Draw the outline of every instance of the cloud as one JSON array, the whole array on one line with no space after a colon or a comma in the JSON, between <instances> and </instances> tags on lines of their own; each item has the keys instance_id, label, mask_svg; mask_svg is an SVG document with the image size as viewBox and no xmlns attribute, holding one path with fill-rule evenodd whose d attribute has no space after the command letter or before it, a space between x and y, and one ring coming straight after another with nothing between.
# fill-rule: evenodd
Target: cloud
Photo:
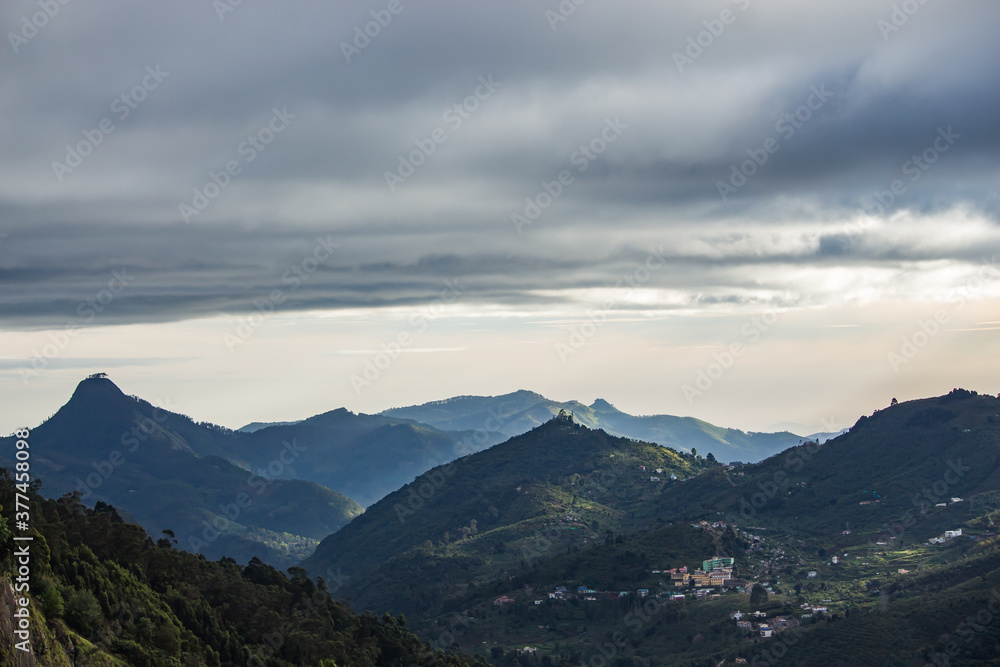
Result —
<instances>
[{"instance_id":1,"label":"cloud","mask_svg":"<svg viewBox=\"0 0 1000 667\"><path fill-rule=\"evenodd\" d=\"M992 71L1000 53L993 31L1000 9L988 1L924 6L889 34L881 26L893 10L859 0L807 7L793 2L585 3L563 21L550 21L559 5L518 0L501 4L411 2L347 61L344 50L384 6L294 2L265 7L241 6L220 18L210 5L67 5L29 40L5 53L0 198L0 310L9 329L60 326L103 289L113 270L131 270L137 277L101 314L100 324L169 321L253 311L255 300L281 289L284 312L396 308L431 302L447 278L464 280L463 304L520 312L580 308L640 264L651 246L671 257L626 310L698 312L749 307L789 294L805 308L859 299L926 298L928 276L955 281L997 250L1000 84ZM284 276L308 256L317 236L337 238L342 248L293 289ZM573 180L519 235L510 217L524 212L564 170ZM393 192L385 181L437 132L443 137ZM17 33L26 9L9 3L0 12L0 23ZM675 56L700 40L706 44L680 72ZM613 143L600 139L608 119L628 126ZM69 173L53 170L73 152L88 152ZM286 128L268 130L276 112L289 116ZM724 9L736 17L718 33L716 20ZM115 35L93 50L94 35ZM115 129L94 134L106 118ZM187 221L182 205L199 210Z\"/></svg>"}]
</instances>

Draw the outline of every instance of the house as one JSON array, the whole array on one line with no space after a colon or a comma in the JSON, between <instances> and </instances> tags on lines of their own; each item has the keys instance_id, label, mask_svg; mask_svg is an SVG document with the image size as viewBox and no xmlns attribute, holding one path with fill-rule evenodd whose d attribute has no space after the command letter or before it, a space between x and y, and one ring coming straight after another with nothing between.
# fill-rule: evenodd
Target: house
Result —
<instances>
[{"instance_id":1,"label":"house","mask_svg":"<svg viewBox=\"0 0 1000 667\"><path fill-rule=\"evenodd\" d=\"M577 593L582 594L587 592L588 591L588 587L584 585L578 586Z\"/></svg>"},{"instance_id":2,"label":"house","mask_svg":"<svg viewBox=\"0 0 1000 667\"><path fill-rule=\"evenodd\" d=\"M641 471L645 471L646 469L644 465L639 465L638 464L637 469Z\"/></svg>"},{"instance_id":3,"label":"house","mask_svg":"<svg viewBox=\"0 0 1000 667\"><path fill-rule=\"evenodd\" d=\"M660 478L657 476L651 476L650 479L651 482L656 482L660 481Z\"/></svg>"},{"instance_id":4,"label":"house","mask_svg":"<svg viewBox=\"0 0 1000 667\"><path fill-rule=\"evenodd\" d=\"M813 606L811 610L815 613L826 613L828 610L826 606Z\"/></svg>"},{"instance_id":5,"label":"house","mask_svg":"<svg viewBox=\"0 0 1000 667\"><path fill-rule=\"evenodd\" d=\"M567 587L565 586L557 586L555 589L556 592L566 593L567 591Z\"/></svg>"},{"instance_id":6,"label":"house","mask_svg":"<svg viewBox=\"0 0 1000 667\"><path fill-rule=\"evenodd\" d=\"M497 607L507 604L515 602L515 600L505 595L503 595L493 600L493 605Z\"/></svg>"},{"instance_id":7,"label":"house","mask_svg":"<svg viewBox=\"0 0 1000 667\"><path fill-rule=\"evenodd\" d=\"M945 538L941 537L934 537L936 538L932 538L928 541L929 543L930 544L942 544L946 541Z\"/></svg>"},{"instance_id":8,"label":"house","mask_svg":"<svg viewBox=\"0 0 1000 667\"><path fill-rule=\"evenodd\" d=\"M663 473L663 469L661 468L656 468L655 471L657 474L661 474Z\"/></svg>"},{"instance_id":9,"label":"house","mask_svg":"<svg viewBox=\"0 0 1000 667\"><path fill-rule=\"evenodd\" d=\"M839 559L837 556L833 556L832 559L832 564L836 565L837 564L839 563Z\"/></svg>"},{"instance_id":10,"label":"house","mask_svg":"<svg viewBox=\"0 0 1000 667\"><path fill-rule=\"evenodd\" d=\"M804 613L806 614L802 614L801 618L805 619L806 618L810 618L814 615L811 613Z\"/></svg>"},{"instance_id":11,"label":"house","mask_svg":"<svg viewBox=\"0 0 1000 667\"><path fill-rule=\"evenodd\" d=\"M744 615L741 611L736 611L731 613L730 614L730 618L733 619L738 620L742 620L742 619Z\"/></svg>"},{"instance_id":12,"label":"house","mask_svg":"<svg viewBox=\"0 0 1000 667\"><path fill-rule=\"evenodd\" d=\"M594 596L592 596L588 595L584 597L585 602L586 601L595 601L598 599Z\"/></svg>"},{"instance_id":13,"label":"house","mask_svg":"<svg viewBox=\"0 0 1000 667\"><path fill-rule=\"evenodd\" d=\"M907 574L911 571L910 570L902 568L900 568L897 570L898 574Z\"/></svg>"},{"instance_id":14,"label":"house","mask_svg":"<svg viewBox=\"0 0 1000 667\"><path fill-rule=\"evenodd\" d=\"M752 613L755 618L764 618L767 616L766 612L762 611L756 611Z\"/></svg>"},{"instance_id":15,"label":"house","mask_svg":"<svg viewBox=\"0 0 1000 667\"><path fill-rule=\"evenodd\" d=\"M963 499L958 497L952 497L950 500L950 502L955 503L963 502Z\"/></svg>"},{"instance_id":16,"label":"house","mask_svg":"<svg viewBox=\"0 0 1000 667\"><path fill-rule=\"evenodd\" d=\"M935 507L947 507L947 503L937 503L936 505L935 503Z\"/></svg>"},{"instance_id":17,"label":"house","mask_svg":"<svg viewBox=\"0 0 1000 667\"><path fill-rule=\"evenodd\" d=\"M536 605L541 605L543 602L542 598L538 600L535 600L534 603Z\"/></svg>"},{"instance_id":18,"label":"house","mask_svg":"<svg viewBox=\"0 0 1000 667\"><path fill-rule=\"evenodd\" d=\"M806 574L808 578L816 578L818 575L817 571L810 571Z\"/></svg>"},{"instance_id":19,"label":"house","mask_svg":"<svg viewBox=\"0 0 1000 667\"><path fill-rule=\"evenodd\" d=\"M770 626L760 625L759 629L761 637L765 638L769 638L773 636L774 631Z\"/></svg>"},{"instance_id":20,"label":"house","mask_svg":"<svg viewBox=\"0 0 1000 667\"><path fill-rule=\"evenodd\" d=\"M748 621L737 621L737 627L742 630L748 631L752 631L753 627L752 622Z\"/></svg>"},{"instance_id":21,"label":"house","mask_svg":"<svg viewBox=\"0 0 1000 667\"><path fill-rule=\"evenodd\" d=\"M946 530L943 536L947 539L950 539L960 537L963 533L961 528L955 530Z\"/></svg>"},{"instance_id":22,"label":"house","mask_svg":"<svg viewBox=\"0 0 1000 667\"><path fill-rule=\"evenodd\" d=\"M640 598L644 598L648 597L649 593L649 589L638 589L637 593Z\"/></svg>"}]
</instances>

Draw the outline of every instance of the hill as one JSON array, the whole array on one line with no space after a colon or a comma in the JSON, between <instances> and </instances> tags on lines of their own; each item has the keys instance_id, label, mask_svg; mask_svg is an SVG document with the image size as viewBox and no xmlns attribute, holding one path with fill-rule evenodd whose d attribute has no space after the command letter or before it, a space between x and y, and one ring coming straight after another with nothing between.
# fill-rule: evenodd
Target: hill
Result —
<instances>
[{"instance_id":1,"label":"hill","mask_svg":"<svg viewBox=\"0 0 1000 667\"><path fill-rule=\"evenodd\" d=\"M660 511L704 518L723 512L734 522L757 526L771 526L795 533L855 541L872 532L906 532L921 540L940 533L972 504L952 503L951 498L968 498L1000 487L1000 398L957 389L945 396L899 403L861 417L850 431L820 446L813 444L798 446L758 464L703 476L687 485L682 495L669 490L658 499ZM841 534L849 528L850 536Z\"/></svg>"},{"instance_id":2,"label":"hill","mask_svg":"<svg viewBox=\"0 0 1000 667\"><path fill-rule=\"evenodd\" d=\"M734 665L738 656L761 664L858 665L993 664L1000 633L983 616L1000 580L1000 471L1000 399L957 389L944 396L891 405L859 419L849 431L825 444L802 444L757 464L732 466L703 465L684 481L637 493L648 477L629 476L648 445L630 442L635 451L609 435L558 419L490 450L456 462L436 480L430 473L323 542L306 568L337 563L355 574L348 591L359 608L407 612L415 629L429 637L447 627L463 649L488 654L498 665L525 659L517 650L530 645L555 664L691 665ZM664 570L680 566L694 567L714 554L734 557L741 587L715 587L701 600L689 586L676 588ZM538 455L548 451L590 473L581 475L582 489L565 483L569 469L555 469L547 480L535 472L559 465ZM766 616L747 634L728 614L758 608ZM497 507L501 520L485 526L481 509L467 499ZM629 451L636 458L620 469L597 463ZM773 638L762 639L756 626L781 624ZM766 592L764 603L751 603L749 593L755 586ZM372 554L372 565L351 561L358 550ZM501 508L494 499L506 488L511 500Z\"/></svg>"},{"instance_id":3,"label":"hill","mask_svg":"<svg viewBox=\"0 0 1000 667\"><path fill-rule=\"evenodd\" d=\"M579 547L603 538L606 531L646 523L651 500L669 486L717 465L658 445L616 437L575 424L568 416L556 418L519 437L430 471L383 499L338 532L324 539L303 566L312 573L340 567L352 580L344 589L361 608L399 608L404 610L427 605L427 599L441 600L466 586L518 567L524 554L532 552L540 535L557 532L556 549Z\"/></svg>"},{"instance_id":4,"label":"hill","mask_svg":"<svg viewBox=\"0 0 1000 667\"><path fill-rule=\"evenodd\" d=\"M50 501L25 488L31 510L30 529L17 531L17 536L32 539L15 543L30 554L30 577L16 574L13 537L4 518L15 506L15 485L5 469L0 474L0 563L0 650L5 665L158 667L164 665L212 666L259 665L290 667L294 665L374 667L392 665L486 665L470 657L423 644L407 630L405 618L354 614L332 599L337 581L315 583L294 569L289 577L256 559L243 568L228 558L215 562L176 549L168 538L154 543L138 525L125 523L114 508L101 503L88 511L72 496ZM15 608L29 611L28 639L15 635Z\"/></svg>"},{"instance_id":5,"label":"hill","mask_svg":"<svg viewBox=\"0 0 1000 667\"><path fill-rule=\"evenodd\" d=\"M290 467L298 454L292 442L279 443L272 451L273 467L253 473L209 452L218 449L233 433L155 407L139 398L125 396L113 382L100 376L81 381L69 401L51 418L31 431L33 477L43 480L45 492L54 497L77 491L84 502L115 504L153 534L172 529L188 550L216 558L226 555L245 562L254 557L286 567L311 551L316 540L336 530L363 511L356 501L310 481L278 479L287 462ZM0 439L0 465L13 466L14 437Z\"/></svg>"},{"instance_id":6,"label":"hill","mask_svg":"<svg viewBox=\"0 0 1000 667\"><path fill-rule=\"evenodd\" d=\"M444 430L491 429L509 436L519 435L547 421L562 410L570 411L576 421L590 428L603 430L611 434L655 443L683 451L698 451L705 455L712 452L719 461L758 461L799 443L805 439L792 433L757 433L719 427L695 418L664 415L634 416L621 411L603 399L598 399L588 406L576 401L556 402L530 391L521 390L513 393L494 397L464 396L419 405L385 410L382 415L411 419Z\"/></svg>"}]
</instances>

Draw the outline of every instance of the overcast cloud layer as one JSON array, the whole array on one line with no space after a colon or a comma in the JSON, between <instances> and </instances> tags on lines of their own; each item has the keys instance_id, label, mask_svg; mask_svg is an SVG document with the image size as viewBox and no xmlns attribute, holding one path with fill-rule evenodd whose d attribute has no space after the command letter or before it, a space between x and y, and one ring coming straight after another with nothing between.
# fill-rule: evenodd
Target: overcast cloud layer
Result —
<instances>
[{"instance_id":1,"label":"overcast cloud layer","mask_svg":"<svg viewBox=\"0 0 1000 667\"><path fill-rule=\"evenodd\" d=\"M978 331L977 338L941 337L935 343L956 356L907 381L887 360L898 334L841 353L876 360L883 373L860 402L888 393L951 388L984 368L962 350L995 354L1000 240L1000 40L997 2L804 2L749 0L701 2L431 2L230 4L213 3L68 3L49 16L34 2L7 2L0 11L6 39L0 52L0 309L4 340L0 371L11 400L59 402L83 370L126 366L120 377L213 380L218 388L240 382L239 356L258 343L236 333L241 319L270 305L285 324L270 354L325 356L336 360L336 380L308 405L370 409L464 393L548 387L561 398L607 396L639 411L695 413L760 428L786 417L815 423L821 407L774 406L761 422L720 398L708 414L684 389L735 338L755 312L794 313L802 324L741 384L729 377L734 397L773 381L766 373L794 345L815 345L814 359L843 344L841 326L862 318L875 332L901 325L901 336L940 305L950 314L947 328ZM413 314L439 302L448 307L422 343L412 377L449 376L430 397L421 382L383 378L358 390L361 356L412 325ZM662 369L673 375L654 393L633 383L649 364L631 356L604 373L615 348L652 349L673 336L681 350L703 342L705 354ZM467 362L442 361L466 349L474 357L499 341L521 340L534 351L493 352L474 382ZM110 342L127 329L181 332L145 351ZM89 343L47 355L42 347L64 326L77 327ZM601 346L558 348L599 312ZM489 364L519 369L520 376L489 382ZM575 363L583 376L554 383L546 364L562 373ZM337 323L316 340L309 339L315 322ZM195 360L201 375L168 360ZM628 276L637 289L615 289ZM958 313L957 298L976 304Z\"/></svg>"}]
</instances>

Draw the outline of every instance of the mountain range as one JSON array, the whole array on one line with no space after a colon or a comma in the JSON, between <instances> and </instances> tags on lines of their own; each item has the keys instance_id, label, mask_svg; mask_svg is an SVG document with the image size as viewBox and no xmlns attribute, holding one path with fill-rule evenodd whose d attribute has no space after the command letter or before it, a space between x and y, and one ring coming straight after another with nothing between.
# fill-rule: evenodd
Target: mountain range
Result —
<instances>
[{"instance_id":1,"label":"mountain range","mask_svg":"<svg viewBox=\"0 0 1000 667\"><path fill-rule=\"evenodd\" d=\"M196 551L227 566L251 563L242 576L297 590L309 580L335 583L336 596L386 619L405 614L406 626L426 641L491 659L496 664L593 664L592 655L623 665L728 665L780 650L792 664L990 664L1000 633L986 622L969 635L965 617L976 616L1000 581L1000 398L959 389L942 396L883 406L826 443L783 433L770 440L684 418L626 416L604 401L558 404L526 391L498 397L463 397L364 416L337 409L300 422L235 431L189 419L124 394L103 375L82 381L67 404L31 433L32 471L49 497L79 490L78 500L62 498L66 521L135 520L156 538L163 552ZM669 568L696 569L711 557L731 557L741 588L723 588L709 597L684 587L678 604ZM726 615L749 608L796 629L794 633L751 639ZM745 453L776 445L780 436L791 445L757 463L723 463L715 445L724 442ZM59 594L79 604L87 584L61 562ZM618 434L638 423L688 446L675 447ZM149 557L144 576L159 580L163 558ZM261 561L290 569L291 585ZM189 611L176 606L177 622L190 629ZM3 454L16 451L9 437L0 443ZM367 510L347 495L368 500ZM82 547L73 558L92 558Z\"/></svg>"},{"instance_id":2,"label":"mountain range","mask_svg":"<svg viewBox=\"0 0 1000 667\"><path fill-rule=\"evenodd\" d=\"M577 401L557 402L531 391L522 390L499 396L464 396L412 406L386 410L381 414L417 421L445 431L466 430L495 430L507 436L520 435L549 420L563 410L570 412L575 421L590 428L603 430L610 434L655 443L682 451L700 451L704 456L711 452L718 461L756 462L806 440L825 440L835 434L819 433L803 437L789 432L769 433L745 432L737 429L720 427L695 418L666 415L636 416L620 411L605 399L598 399L588 406Z\"/></svg>"}]
</instances>

